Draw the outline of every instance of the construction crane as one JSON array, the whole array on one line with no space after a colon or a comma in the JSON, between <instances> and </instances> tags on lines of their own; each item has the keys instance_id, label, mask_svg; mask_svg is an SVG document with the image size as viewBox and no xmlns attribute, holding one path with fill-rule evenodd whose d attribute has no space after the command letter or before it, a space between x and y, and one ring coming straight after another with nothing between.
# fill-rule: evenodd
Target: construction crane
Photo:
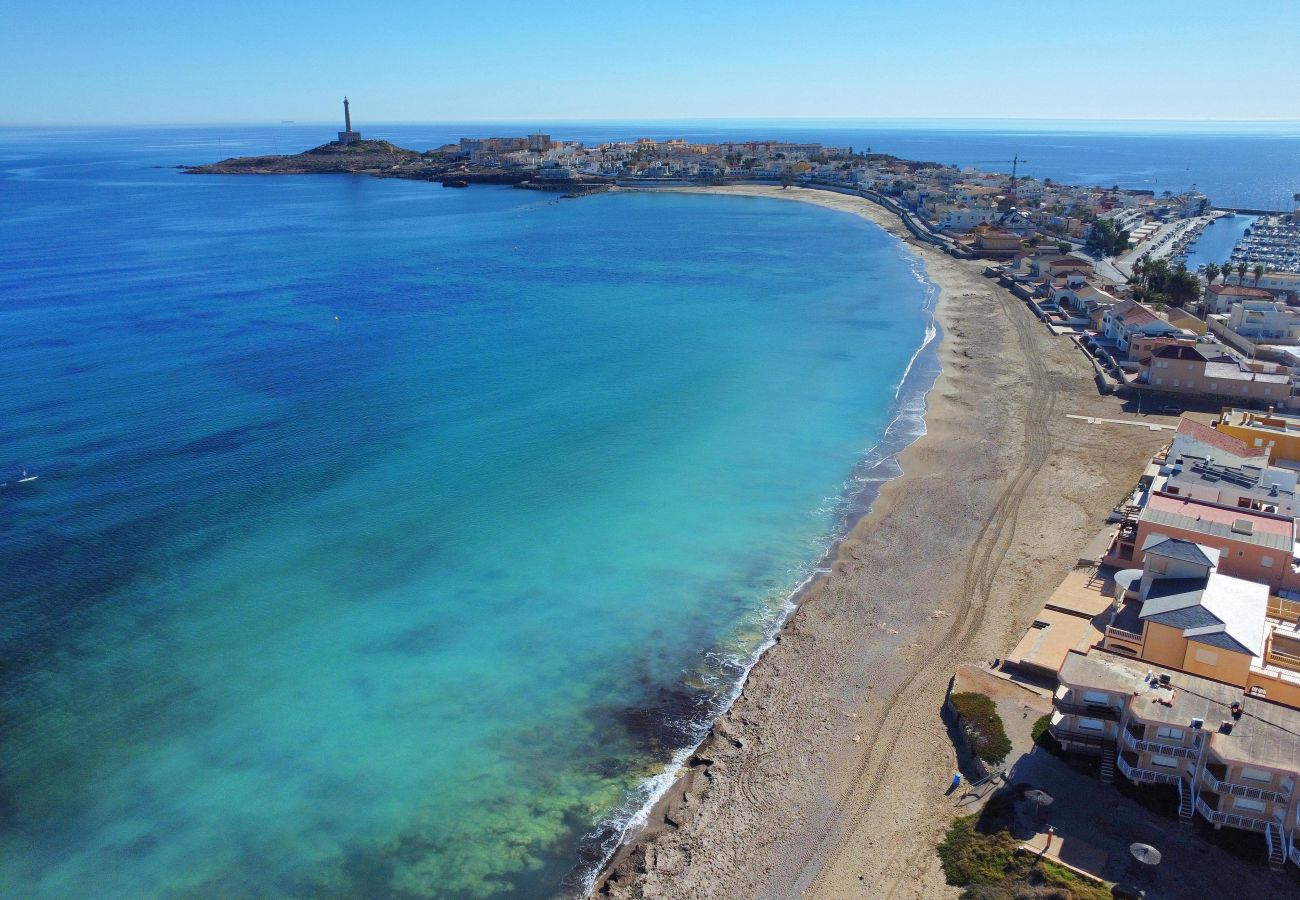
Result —
<instances>
[{"instance_id":1,"label":"construction crane","mask_svg":"<svg viewBox=\"0 0 1300 900\"><path fill-rule=\"evenodd\" d=\"M1017 176L1018 165L1022 163L1027 163L1028 160L1021 158L1017 155L1011 160L989 160L977 161L976 164L1005 164L1010 163L1012 166L1011 180L1014 182Z\"/></svg>"}]
</instances>

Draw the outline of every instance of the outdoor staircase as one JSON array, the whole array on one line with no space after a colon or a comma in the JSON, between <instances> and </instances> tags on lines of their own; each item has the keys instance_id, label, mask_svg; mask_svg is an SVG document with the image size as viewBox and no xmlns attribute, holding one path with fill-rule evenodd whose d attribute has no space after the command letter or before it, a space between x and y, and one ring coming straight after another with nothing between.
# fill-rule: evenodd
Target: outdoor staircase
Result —
<instances>
[{"instance_id":1,"label":"outdoor staircase","mask_svg":"<svg viewBox=\"0 0 1300 900\"><path fill-rule=\"evenodd\" d=\"M1100 777L1102 782L1107 783L1114 783L1116 751L1114 745L1107 744L1103 747L1100 765Z\"/></svg>"},{"instance_id":2,"label":"outdoor staircase","mask_svg":"<svg viewBox=\"0 0 1300 900\"><path fill-rule=\"evenodd\" d=\"M1282 829L1271 821L1267 826L1266 835L1268 850L1268 866L1273 871L1281 871L1286 860L1286 853L1285 836Z\"/></svg>"},{"instance_id":3,"label":"outdoor staircase","mask_svg":"<svg viewBox=\"0 0 1300 900\"><path fill-rule=\"evenodd\" d=\"M1178 816L1180 824L1191 824L1193 818L1194 808L1194 794L1193 789L1189 788L1184 780L1179 779L1178 783L1179 799Z\"/></svg>"}]
</instances>

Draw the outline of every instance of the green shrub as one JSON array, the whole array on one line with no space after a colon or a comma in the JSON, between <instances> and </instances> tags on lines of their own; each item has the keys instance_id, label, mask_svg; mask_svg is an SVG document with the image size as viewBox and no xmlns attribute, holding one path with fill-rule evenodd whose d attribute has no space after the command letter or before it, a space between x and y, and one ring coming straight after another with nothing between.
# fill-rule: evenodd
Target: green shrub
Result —
<instances>
[{"instance_id":1,"label":"green shrub","mask_svg":"<svg viewBox=\"0 0 1300 900\"><path fill-rule=\"evenodd\" d=\"M1035 743L1041 743L1044 738L1048 733L1048 729L1051 719L1051 714L1046 714L1036 720L1031 729L1031 734L1032 738Z\"/></svg>"},{"instance_id":2,"label":"green shrub","mask_svg":"<svg viewBox=\"0 0 1300 900\"><path fill-rule=\"evenodd\" d=\"M1017 843L1006 830L990 835L980 834L975 827L975 816L955 819L937 850L949 885L964 887L977 884L996 884L1003 880L1012 865Z\"/></svg>"},{"instance_id":3,"label":"green shrub","mask_svg":"<svg viewBox=\"0 0 1300 900\"><path fill-rule=\"evenodd\" d=\"M958 727L962 728L970 742L972 751L977 757L992 765L1002 762L1010 752L1011 744L993 700L986 695L970 692L952 694L950 701L958 717Z\"/></svg>"}]
</instances>

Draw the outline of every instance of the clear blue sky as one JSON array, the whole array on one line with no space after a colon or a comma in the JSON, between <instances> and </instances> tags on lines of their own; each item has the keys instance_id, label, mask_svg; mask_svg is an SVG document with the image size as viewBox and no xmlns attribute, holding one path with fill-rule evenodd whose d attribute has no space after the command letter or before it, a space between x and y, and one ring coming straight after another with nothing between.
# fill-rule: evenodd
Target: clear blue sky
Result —
<instances>
[{"instance_id":1,"label":"clear blue sky","mask_svg":"<svg viewBox=\"0 0 1300 900\"><path fill-rule=\"evenodd\" d=\"M383 3L147 0L19 0L3 13L0 122L233 122L334 120L342 94L351 96L359 122L506 119L542 122L568 119L724 117L1030 117L1120 119L1300 119L1300 3L1296 1L1106 0L824 2L701 0L626 3L398 0Z\"/></svg>"}]
</instances>

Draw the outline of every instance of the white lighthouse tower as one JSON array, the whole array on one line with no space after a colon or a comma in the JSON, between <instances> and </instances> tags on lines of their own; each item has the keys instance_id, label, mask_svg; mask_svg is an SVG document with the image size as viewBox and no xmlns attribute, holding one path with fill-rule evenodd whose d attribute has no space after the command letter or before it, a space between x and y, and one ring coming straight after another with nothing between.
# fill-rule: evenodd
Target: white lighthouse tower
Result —
<instances>
[{"instance_id":1,"label":"white lighthouse tower","mask_svg":"<svg viewBox=\"0 0 1300 900\"><path fill-rule=\"evenodd\" d=\"M345 130L338 133L338 142L342 144L353 144L359 142L361 138L360 132L352 130L350 116L349 101L345 95L343 102L345 121Z\"/></svg>"}]
</instances>

